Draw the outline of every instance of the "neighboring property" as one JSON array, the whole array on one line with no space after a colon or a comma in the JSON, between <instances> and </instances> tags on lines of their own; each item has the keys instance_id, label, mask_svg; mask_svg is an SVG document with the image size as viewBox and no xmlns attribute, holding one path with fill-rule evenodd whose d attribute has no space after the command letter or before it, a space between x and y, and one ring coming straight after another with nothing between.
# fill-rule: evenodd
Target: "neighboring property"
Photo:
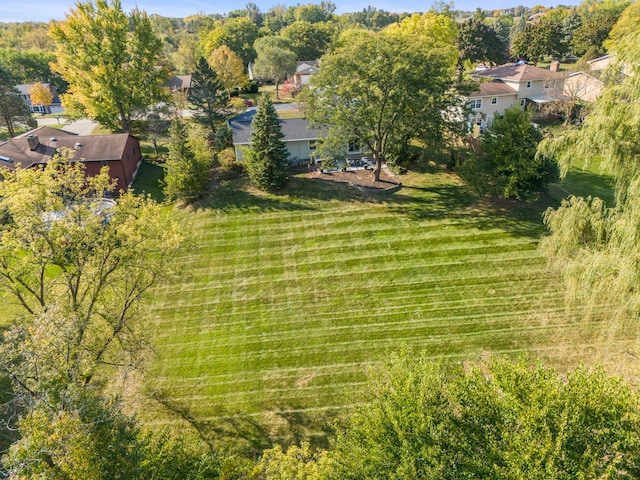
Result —
<instances>
[{"instance_id":1,"label":"neighboring property","mask_svg":"<svg viewBox=\"0 0 640 480\"><path fill-rule=\"evenodd\" d=\"M117 190L126 190L132 183L142 159L139 142L137 138L127 133L104 135L96 135L80 136L74 133L44 126L0 143L0 168L6 168L12 170L46 164L62 148L70 149L76 152L72 160L84 162L87 176L97 175L103 166L108 166L110 176L117 181Z\"/></svg>"},{"instance_id":2,"label":"neighboring property","mask_svg":"<svg viewBox=\"0 0 640 480\"><path fill-rule=\"evenodd\" d=\"M179 75L170 77L165 85L167 87L171 90L175 92L181 92L188 96L191 95L192 81L192 75Z\"/></svg>"},{"instance_id":3,"label":"neighboring property","mask_svg":"<svg viewBox=\"0 0 640 480\"><path fill-rule=\"evenodd\" d=\"M605 55L586 62L589 66L590 71L595 72L599 72L606 69L609 65L613 59L613 55Z\"/></svg>"},{"instance_id":4,"label":"neighboring property","mask_svg":"<svg viewBox=\"0 0 640 480\"><path fill-rule=\"evenodd\" d=\"M604 82L584 72L575 72L570 74L565 78L563 86L563 94L566 99L574 101L579 100L586 102L593 102L599 97L604 87Z\"/></svg>"},{"instance_id":5,"label":"neighboring property","mask_svg":"<svg viewBox=\"0 0 640 480\"><path fill-rule=\"evenodd\" d=\"M481 129L490 124L495 115L502 115L506 109L516 104L523 108L531 104L539 105L559 99L566 74L525 64L508 63L497 67L479 70L471 74L479 83L479 90L468 96L468 104L473 111L469 116L469 120L472 125L479 125Z\"/></svg>"},{"instance_id":6,"label":"neighboring property","mask_svg":"<svg viewBox=\"0 0 640 480\"><path fill-rule=\"evenodd\" d=\"M311 76L319 71L319 60L313 61L298 61L297 64L296 71L291 77L292 83L298 87L302 87L308 83Z\"/></svg>"},{"instance_id":7,"label":"neighboring property","mask_svg":"<svg viewBox=\"0 0 640 480\"><path fill-rule=\"evenodd\" d=\"M42 83L43 86L51 91L53 98L50 106L38 105L33 105L31 101L30 92L35 84L22 84L16 85L22 99L29 108L32 113L58 113L63 111L60 99L56 87L49 83Z\"/></svg>"},{"instance_id":8,"label":"neighboring property","mask_svg":"<svg viewBox=\"0 0 640 480\"><path fill-rule=\"evenodd\" d=\"M308 120L303 118L293 118L291 119L280 119L280 124L284 137L282 140L286 145L289 152L289 159L292 165L298 165L309 160L317 149L318 139L322 133L322 129L311 128ZM229 127L231 128L233 136L233 142L236 154L236 158L239 162L243 160L243 153L242 148L249 146L251 135L251 123L256 112L255 108L246 112L229 120Z\"/></svg>"}]
</instances>

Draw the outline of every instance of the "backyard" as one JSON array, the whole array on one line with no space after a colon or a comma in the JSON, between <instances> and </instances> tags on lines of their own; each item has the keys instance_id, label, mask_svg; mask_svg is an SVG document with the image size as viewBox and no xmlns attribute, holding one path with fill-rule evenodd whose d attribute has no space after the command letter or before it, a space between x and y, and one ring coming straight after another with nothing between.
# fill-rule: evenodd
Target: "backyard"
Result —
<instances>
[{"instance_id":1,"label":"backyard","mask_svg":"<svg viewBox=\"0 0 640 480\"><path fill-rule=\"evenodd\" d=\"M158 354L147 376L146 389L173 409L208 431L223 445L227 434L235 445L254 452L274 441L287 444L304 438L323 446L332 420L363 400L358 393L370 369L398 349L425 349L436 361L463 362L494 354L515 356L523 352L562 368L601 358L622 366L633 359L622 352L632 339L604 334L599 313L564 309L562 282L549 268L537 249L539 237L545 233L541 212L569 191L608 190L608 177L577 170L537 203L496 202L474 196L454 176L434 165L430 171L402 176L403 189L391 195L368 197L347 186L314 180L305 173L296 174L285 191L277 195L257 192L241 178L220 184L198 206L174 210L188 241L176 261L181 274L155 294L147 332ZM141 408L143 420L157 425L174 424L177 417L152 402L155 408Z\"/></svg>"}]
</instances>

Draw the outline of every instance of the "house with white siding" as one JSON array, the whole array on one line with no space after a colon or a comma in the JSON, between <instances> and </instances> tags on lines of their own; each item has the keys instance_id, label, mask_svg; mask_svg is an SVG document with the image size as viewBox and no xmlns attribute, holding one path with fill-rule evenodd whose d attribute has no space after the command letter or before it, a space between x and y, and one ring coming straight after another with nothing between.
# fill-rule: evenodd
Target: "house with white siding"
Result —
<instances>
[{"instance_id":1,"label":"house with white siding","mask_svg":"<svg viewBox=\"0 0 640 480\"><path fill-rule=\"evenodd\" d=\"M539 105L559 99L566 76L564 73L556 72L526 64L509 63L504 65L477 71L472 73L473 78L478 82L478 90L468 96L468 105L472 111L469 115L469 121L471 125L478 125L483 130L493 119L497 115L502 115L506 109L514 105L524 108L531 104Z\"/></svg>"}]
</instances>

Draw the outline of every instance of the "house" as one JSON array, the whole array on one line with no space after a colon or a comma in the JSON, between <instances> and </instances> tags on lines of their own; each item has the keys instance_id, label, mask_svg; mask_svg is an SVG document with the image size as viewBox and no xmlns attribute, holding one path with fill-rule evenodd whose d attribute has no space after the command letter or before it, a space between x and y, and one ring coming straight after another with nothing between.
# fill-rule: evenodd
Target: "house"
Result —
<instances>
[{"instance_id":1,"label":"house","mask_svg":"<svg viewBox=\"0 0 640 480\"><path fill-rule=\"evenodd\" d=\"M506 109L514 105L524 108L531 104L538 105L560 99L563 83L566 77L564 73L556 72L526 64L510 63L490 68L479 70L472 73L473 78L479 82L478 89L467 97L469 106L473 112L469 115L470 124L479 125L481 129L486 127L496 115L502 115Z\"/></svg>"},{"instance_id":2,"label":"house","mask_svg":"<svg viewBox=\"0 0 640 480\"><path fill-rule=\"evenodd\" d=\"M192 75L180 75L176 76L173 76L168 79L165 85L169 89L174 92L179 92L183 93L188 96L191 95L192 81Z\"/></svg>"},{"instance_id":3,"label":"house","mask_svg":"<svg viewBox=\"0 0 640 480\"><path fill-rule=\"evenodd\" d=\"M570 74L565 78L563 86L563 96L568 100L574 101L579 100L586 102L593 102L599 97L604 87L604 82L584 72L575 72Z\"/></svg>"},{"instance_id":4,"label":"house","mask_svg":"<svg viewBox=\"0 0 640 480\"><path fill-rule=\"evenodd\" d=\"M98 174L103 166L109 167L109 174L117 183L117 190L126 190L132 183L142 159L139 142L137 138L127 133L104 135L89 135L81 136L74 133L44 126L0 143L0 167L12 170L19 168L30 168L37 165L45 165L59 151L64 148L75 152L72 161L79 161L84 163L86 167L86 176L92 176Z\"/></svg>"},{"instance_id":5,"label":"house","mask_svg":"<svg viewBox=\"0 0 640 480\"><path fill-rule=\"evenodd\" d=\"M317 149L319 136L323 133L322 129L311 128L308 120L303 118L292 118L290 119L280 119L280 124L284 137L282 140L285 144L289 153L289 158L292 165L299 165L309 160ZM252 109L229 120L229 128L232 130L233 140L237 161L243 161L243 148L248 147L250 143L251 135L251 123L257 110Z\"/></svg>"},{"instance_id":6,"label":"house","mask_svg":"<svg viewBox=\"0 0 640 480\"><path fill-rule=\"evenodd\" d=\"M613 59L613 55L605 55L600 57L587 61L590 71L595 72L599 72L606 69L609 65Z\"/></svg>"},{"instance_id":7,"label":"house","mask_svg":"<svg viewBox=\"0 0 640 480\"><path fill-rule=\"evenodd\" d=\"M63 111L61 103L56 87L49 83L43 83L42 85L52 93L52 102L50 106L38 105L33 105L31 101L30 92L35 84L20 84L16 86L20 94L20 96L32 113L58 113Z\"/></svg>"},{"instance_id":8,"label":"house","mask_svg":"<svg viewBox=\"0 0 640 480\"><path fill-rule=\"evenodd\" d=\"M308 83L311 76L315 73L319 72L319 60L313 61L297 61L296 71L291 77L292 83L298 87L302 87Z\"/></svg>"}]
</instances>

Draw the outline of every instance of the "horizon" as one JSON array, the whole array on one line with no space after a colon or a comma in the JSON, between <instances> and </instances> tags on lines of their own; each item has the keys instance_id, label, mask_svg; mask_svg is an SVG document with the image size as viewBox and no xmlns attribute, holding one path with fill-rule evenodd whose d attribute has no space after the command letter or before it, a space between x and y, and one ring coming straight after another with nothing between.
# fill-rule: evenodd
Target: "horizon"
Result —
<instances>
[{"instance_id":1,"label":"horizon","mask_svg":"<svg viewBox=\"0 0 640 480\"><path fill-rule=\"evenodd\" d=\"M238 4L236 8L229 8L228 2L207 2L200 0L185 0L178 3L167 0L121 0L123 11L129 12L136 7L150 15L155 14L166 17L177 18L183 18L200 14L225 14L245 7L246 3ZM28 8L21 4L3 0L0 6L0 21L7 23L16 22L46 22L63 20L77 2L69 0L57 0L28 2ZM415 0L403 0L394 2L387 0L373 2L366 0L350 0L346 2L336 2L336 14L341 14L361 11L369 6L394 13L418 13L428 11L434 2L428 4ZM567 2L526 0L516 4L508 0L491 0L487 2L480 2L469 0L454 2L453 9L463 11L475 11L477 7L487 11L500 10L522 6L530 8L534 6L556 7L560 5L571 6L581 3L574 0ZM309 3L321 3L310 1L305 3L290 1L280 2L276 0L260 0L255 2L263 13L267 12L270 8L278 4L284 4L288 7Z\"/></svg>"}]
</instances>

